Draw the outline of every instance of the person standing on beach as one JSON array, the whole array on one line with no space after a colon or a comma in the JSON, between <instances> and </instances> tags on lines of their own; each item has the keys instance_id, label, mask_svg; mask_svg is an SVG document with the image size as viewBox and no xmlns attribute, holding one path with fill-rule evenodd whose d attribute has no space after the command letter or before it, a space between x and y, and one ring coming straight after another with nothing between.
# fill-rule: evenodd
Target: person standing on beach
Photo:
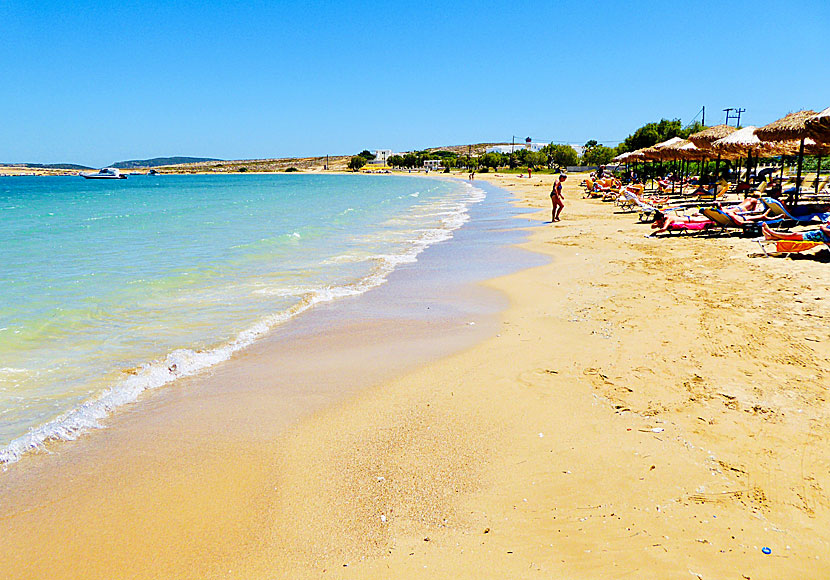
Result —
<instances>
[{"instance_id":1,"label":"person standing on beach","mask_svg":"<svg viewBox=\"0 0 830 580\"><path fill-rule=\"evenodd\" d=\"M552 204L552 223L555 222L560 221L560 217L559 217L564 206L564 198L562 192L564 182L567 178L565 174L560 174L554 184L550 196Z\"/></svg>"}]
</instances>

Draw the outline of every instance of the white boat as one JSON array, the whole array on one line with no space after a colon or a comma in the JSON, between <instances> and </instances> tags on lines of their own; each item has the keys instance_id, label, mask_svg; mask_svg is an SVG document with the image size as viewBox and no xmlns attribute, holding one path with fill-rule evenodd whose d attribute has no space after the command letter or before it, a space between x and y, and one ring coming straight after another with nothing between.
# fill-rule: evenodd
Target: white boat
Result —
<instances>
[{"instance_id":1,"label":"white boat","mask_svg":"<svg viewBox=\"0 0 830 580\"><path fill-rule=\"evenodd\" d=\"M97 172L90 172L80 173L81 176L87 179L127 179L127 175L122 174L117 168L108 167L102 169Z\"/></svg>"}]
</instances>

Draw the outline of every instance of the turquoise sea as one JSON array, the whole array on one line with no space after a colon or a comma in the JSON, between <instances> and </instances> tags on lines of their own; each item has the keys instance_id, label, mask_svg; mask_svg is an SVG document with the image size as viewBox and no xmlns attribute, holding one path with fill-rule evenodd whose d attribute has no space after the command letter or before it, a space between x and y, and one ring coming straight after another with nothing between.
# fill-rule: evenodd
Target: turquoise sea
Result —
<instances>
[{"instance_id":1,"label":"turquoise sea","mask_svg":"<svg viewBox=\"0 0 830 580\"><path fill-rule=\"evenodd\" d=\"M361 293L383 283L398 264L414 261L427 246L446 239L467 220L470 206L484 198L482 190L458 181L405 176L235 175L231 176L132 176L126 180L87 180L77 177L0 177L0 463L10 463L51 439L70 439L93 427L118 406L134 401L141 393L221 362L283 322L321 302Z\"/></svg>"}]
</instances>

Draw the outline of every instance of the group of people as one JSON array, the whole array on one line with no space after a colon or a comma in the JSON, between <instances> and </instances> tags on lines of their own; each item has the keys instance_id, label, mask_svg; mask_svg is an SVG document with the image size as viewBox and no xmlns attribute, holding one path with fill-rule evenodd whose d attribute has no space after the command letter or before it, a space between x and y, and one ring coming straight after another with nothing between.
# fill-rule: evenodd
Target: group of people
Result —
<instances>
[{"instance_id":1,"label":"group of people","mask_svg":"<svg viewBox=\"0 0 830 580\"><path fill-rule=\"evenodd\" d=\"M701 185L689 195L712 195L712 203L708 207L698 207L696 212L689 212L690 207L677 206L654 211L651 236L678 230L704 230L718 225L709 216L717 219L713 212L721 214L733 227L744 228L755 225L767 240L780 241L826 243L830 247L830 221L821 224L818 228L797 232L783 232L772 229L771 225L781 220L782 204L778 198L783 194L780 185L775 189L771 181L766 181L756 190L744 188L735 190L744 193L744 199L739 203L727 205L720 200L730 186L724 180L710 186ZM585 180L586 196L599 197L608 200L620 201L626 199L632 199L655 208L662 208L671 203L677 204L679 200L668 196L646 195L644 184L623 185L617 180L611 183L598 172ZM670 194L671 180L658 181L657 193ZM557 204L552 191L551 196L554 206L554 214L558 217ZM765 203L762 194L768 199L775 199Z\"/></svg>"}]
</instances>

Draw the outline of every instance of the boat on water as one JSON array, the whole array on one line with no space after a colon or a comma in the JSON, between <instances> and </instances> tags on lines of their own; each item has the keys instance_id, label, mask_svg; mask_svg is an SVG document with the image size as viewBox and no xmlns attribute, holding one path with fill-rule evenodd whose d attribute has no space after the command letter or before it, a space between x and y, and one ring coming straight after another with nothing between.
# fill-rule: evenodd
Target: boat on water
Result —
<instances>
[{"instance_id":1,"label":"boat on water","mask_svg":"<svg viewBox=\"0 0 830 580\"><path fill-rule=\"evenodd\" d=\"M107 167L102 169L97 172L83 172L79 174L86 179L127 179L127 175L123 174L116 168Z\"/></svg>"}]
</instances>

